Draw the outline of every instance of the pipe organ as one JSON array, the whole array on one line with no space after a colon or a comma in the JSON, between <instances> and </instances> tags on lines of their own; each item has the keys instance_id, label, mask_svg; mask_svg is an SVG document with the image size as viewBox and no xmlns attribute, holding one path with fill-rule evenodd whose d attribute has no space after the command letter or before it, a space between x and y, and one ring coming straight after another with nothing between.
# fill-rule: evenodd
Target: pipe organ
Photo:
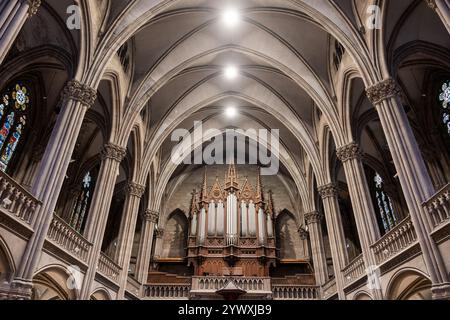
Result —
<instances>
[{"instance_id":1,"label":"pipe organ","mask_svg":"<svg viewBox=\"0 0 450 320\"><path fill-rule=\"evenodd\" d=\"M188 248L188 264L193 265L197 276L232 276L265 277L269 276L269 268L276 263L276 251L273 220L274 216L271 196L266 203L263 193L263 188L259 173L255 189L247 179L239 183L235 165L229 165L223 186L217 177L213 186L208 188L206 170L202 187L200 193L194 192L191 205L190 218L190 232Z\"/></svg>"}]
</instances>

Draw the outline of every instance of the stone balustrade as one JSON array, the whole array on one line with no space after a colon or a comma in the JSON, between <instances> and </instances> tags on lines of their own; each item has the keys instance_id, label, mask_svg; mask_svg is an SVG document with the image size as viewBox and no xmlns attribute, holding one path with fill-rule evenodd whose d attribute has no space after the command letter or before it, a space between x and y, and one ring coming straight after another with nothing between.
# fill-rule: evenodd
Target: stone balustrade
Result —
<instances>
[{"instance_id":1,"label":"stone balustrade","mask_svg":"<svg viewBox=\"0 0 450 320\"><path fill-rule=\"evenodd\" d=\"M319 287L313 286L306 286L292 285L288 286L284 285L272 285L273 297L274 300L320 300L320 296Z\"/></svg>"},{"instance_id":2,"label":"stone balustrade","mask_svg":"<svg viewBox=\"0 0 450 320\"><path fill-rule=\"evenodd\" d=\"M344 277L344 281L345 285L347 285L353 282L362 277L365 273L365 266L363 256L362 254L356 258L351 262L342 270Z\"/></svg>"},{"instance_id":3,"label":"stone balustrade","mask_svg":"<svg viewBox=\"0 0 450 320\"><path fill-rule=\"evenodd\" d=\"M336 279L334 278L330 280L322 286L323 298L326 299L327 299L337 293L337 288Z\"/></svg>"},{"instance_id":4,"label":"stone balustrade","mask_svg":"<svg viewBox=\"0 0 450 320\"><path fill-rule=\"evenodd\" d=\"M270 292L271 284L271 278L247 277L236 277L232 279L237 286L243 290L247 291L248 293L255 292ZM216 291L221 289L227 285L230 280L229 277L212 277L193 277L192 286L192 290L197 291Z\"/></svg>"},{"instance_id":5,"label":"stone balustrade","mask_svg":"<svg viewBox=\"0 0 450 320\"><path fill-rule=\"evenodd\" d=\"M88 242L85 238L76 231L61 218L56 215L54 215L53 219L50 226L47 236L48 240L49 240L56 245L66 251L78 258L83 262L87 262L88 255L91 248L92 244Z\"/></svg>"},{"instance_id":6,"label":"stone balustrade","mask_svg":"<svg viewBox=\"0 0 450 320\"><path fill-rule=\"evenodd\" d=\"M374 252L377 264L382 264L390 258L400 252L408 248L417 241L417 236L412 222L410 218L411 217L407 217L391 230L372 246L372 249Z\"/></svg>"},{"instance_id":7,"label":"stone balustrade","mask_svg":"<svg viewBox=\"0 0 450 320\"><path fill-rule=\"evenodd\" d=\"M425 209L427 210L431 218L433 224L435 228L446 222L450 219L450 183L449 183L424 204Z\"/></svg>"},{"instance_id":8,"label":"stone balustrade","mask_svg":"<svg viewBox=\"0 0 450 320\"><path fill-rule=\"evenodd\" d=\"M144 299L153 300L188 300L190 296L191 286L188 284L156 284L154 285L146 285L145 290Z\"/></svg>"},{"instance_id":9,"label":"stone balustrade","mask_svg":"<svg viewBox=\"0 0 450 320\"><path fill-rule=\"evenodd\" d=\"M120 275L122 269L110 258L105 254L102 252L99 259L98 264L98 272L109 279L116 283L118 282Z\"/></svg>"},{"instance_id":10,"label":"stone balustrade","mask_svg":"<svg viewBox=\"0 0 450 320\"><path fill-rule=\"evenodd\" d=\"M32 223L36 210L42 204L34 196L16 182L4 172L0 170L0 207L6 211L10 215L15 217L28 224Z\"/></svg>"}]
</instances>

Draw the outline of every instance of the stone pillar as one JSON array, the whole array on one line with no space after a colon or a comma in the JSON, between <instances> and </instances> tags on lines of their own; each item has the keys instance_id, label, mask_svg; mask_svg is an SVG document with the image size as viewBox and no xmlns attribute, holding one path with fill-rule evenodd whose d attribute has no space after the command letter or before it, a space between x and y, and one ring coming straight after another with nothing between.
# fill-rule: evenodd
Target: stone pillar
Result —
<instances>
[{"instance_id":1,"label":"stone pillar","mask_svg":"<svg viewBox=\"0 0 450 320\"><path fill-rule=\"evenodd\" d=\"M146 284L147 280L153 244L153 238L155 227L158 221L159 213L151 210L147 210L143 216L143 224L140 241L139 250L136 266L136 277L138 281L142 284Z\"/></svg>"},{"instance_id":2,"label":"stone pillar","mask_svg":"<svg viewBox=\"0 0 450 320\"><path fill-rule=\"evenodd\" d=\"M28 17L31 17L37 13L38 9L41 4L41 0L7 0L0 4L0 65L3 62Z\"/></svg>"},{"instance_id":3,"label":"stone pillar","mask_svg":"<svg viewBox=\"0 0 450 320\"><path fill-rule=\"evenodd\" d=\"M322 285L326 283L329 279L328 275L327 264L325 255L325 251L323 242L323 238L321 222L321 217L317 210L309 213L305 214L305 219L309 229L311 243L312 257L315 271L315 275L316 279L318 285Z\"/></svg>"},{"instance_id":4,"label":"stone pillar","mask_svg":"<svg viewBox=\"0 0 450 320\"><path fill-rule=\"evenodd\" d=\"M102 152L102 161L89 213L86 228L85 236L93 245L89 254L88 263L89 268L86 274L80 295L82 300L88 300L90 297L92 285L96 274L99 258L101 254L101 248L105 231L112 199L120 165L126 154L126 149L113 144L106 144Z\"/></svg>"},{"instance_id":5,"label":"stone pillar","mask_svg":"<svg viewBox=\"0 0 450 320\"><path fill-rule=\"evenodd\" d=\"M162 251L163 241L164 233L164 229L159 228L155 230L156 234L156 242L154 252L154 258L157 259L161 257Z\"/></svg>"},{"instance_id":6,"label":"stone pillar","mask_svg":"<svg viewBox=\"0 0 450 320\"><path fill-rule=\"evenodd\" d=\"M427 3L429 7L436 11L436 12L444 24L448 32L450 33L450 8L448 2L448 0L426 0Z\"/></svg>"},{"instance_id":7,"label":"stone pillar","mask_svg":"<svg viewBox=\"0 0 450 320\"><path fill-rule=\"evenodd\" d=\"M362 151L356 143L351 143L348 145L338 148L337 153L337 157L343 164L348 185L352 205L363 255L366 271L375 269L377 265L371 246L380 238L380 234L377 223L374 209L361 159L362 157ZM380 300L383 298L380 290L373 290L375 299Z\"/></svg>"},{"instance_id":8,"label":"stone pillar","mask_svg":"<svg viewBox=\"0 0 450 320\"><path fill-rule=\"evenodd\" d=\"M94 103L97 96L95 90L75 80L69 82L64 89L62 95L62 103L63 107L59 115L40 165L32 190L32 194L42 201L42 205L37 211L35 217L32 222L32 226L35 231L28 242L25 251L13 282L12 287L16 292L23 291L25 295L31 295L31 281L36 267L40 258L42 249L53 215L57 202L80 130L86 112Z\"/></svg>"},{"instance_id":9,"label":"stone pillar","mask_svg":"<svg viewBox=\"0 0 450 320\"><path fill-rule=\"evenodd\" d=\"M434 241L430 236L432 229L431 219L422 204L433 196L435 191L420 151L401 101L401 89L393 79L387 79L367 89L367 95L369 99L376 108L391 152L409 211L421 248L424 259L433 284L433 294L436 299L450 298L450 285L448 275L441 255Z\"/></svg>"},{"instance_id":10,"label":"stone pillar","mask_svg":"<svg viewBox=\"0 0 450 320\"><path fill-rule=\"evenodd\" d=\"M348 262L348 256L345 244L345 240L338 200L338 188L333 184L329 184L318 188L319 193L323 200L325 215L329 236L331 251L338 294L340 300L345 300L346 298L344 291L344 281L342 271Z\"/></svg>"},{"instance_id":11,"label":"stone pillar","mask_svg":"<svg viewBox=\"0 0 450 320\"><path fill-rule=\"evenodd\" d=\"M128 193L122 216L122 220L119 233L118 244L118 249L116 253L116 260L119 265L122 266L122 271L119 282L120 288L119 287L118 299L123 299L127 285L129 264L132 252L136 226L139 210L140 201L145 191L145 186L131 182L128 186Z\"/></svg>"}]
</instances>

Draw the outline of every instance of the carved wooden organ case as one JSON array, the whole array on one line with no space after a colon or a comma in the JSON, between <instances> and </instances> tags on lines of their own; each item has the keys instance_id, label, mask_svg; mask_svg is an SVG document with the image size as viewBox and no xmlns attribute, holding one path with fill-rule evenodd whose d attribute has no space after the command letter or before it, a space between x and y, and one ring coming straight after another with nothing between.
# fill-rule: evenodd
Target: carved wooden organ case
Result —
<instances>
[{"instance_id":1,"label":"carved wooden organ case","mask_svg":"<svg viewBox=\"0 0 450 320\"><path fill-rule=\"evenodd\" d=\"M193 265L197 276L230 276L269 277L269 267L276 264L276 251L273 220L274 216L271 194L266 204L264 198L260 174L258 174L256 190L255 190L246 178L241 187L238 180L235 165L230 165L222 187L217 177L213 187L208 190L206 170L202 189L199 195L194 191L191 205L190 218L190 232L188 248L188 259L189 265Z\"/></svg>"}]
</instances>

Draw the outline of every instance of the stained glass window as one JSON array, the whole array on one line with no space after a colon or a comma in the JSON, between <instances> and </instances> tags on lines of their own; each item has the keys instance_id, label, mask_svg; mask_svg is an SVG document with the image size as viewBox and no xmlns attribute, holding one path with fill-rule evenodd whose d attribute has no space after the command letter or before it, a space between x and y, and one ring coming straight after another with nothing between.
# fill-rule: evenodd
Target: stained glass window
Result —
<instances>
[{"instance_id":1,"label":"stained glass window","mask_svg":"<svg viewBox=\"0 0 450 320\"><path fill-rule=\"evenodd\" d=\"M448 133L450 136L450 81L447 81L443 83L440 94L439 95L439 100L442 105L443 109L443 115L442 117L443 121L443 125L445 126Z\"/></svg>"},{"instance_id":2,"label":"stained glass window","mask_svg":"<svg viewBox=\"0 0 450 320\"><path fill-rule=\"evenodd\" d=\"M1 94L0 107L0 170L6 172L10 164L13 159L18 146L22 138L27 122L27 114L30 102L29 91L26 87L20 84L17 84Z\"/></svg>"},{"instance_id":3,"label":"stained glass window","mask_svg":"<svg viewBox=\"0 0 450 320\"><path fill-rule=\"evenodd\" d=\"M377 204L378 210L383 226L385 232L387 232L394 228L397 223L392 204L390 197L385 193L384 188L384 181L379 173L375 173L374 181L375 185L375 196Z\"/></svg>"},{"instance_id":4,"label":"stained glass window","mask_svg":"<svg viewBox=\"0 0 450 320\"><path fill-rule=\"evenodd\" d=\"M80 233L83 233L85 223L89 209L93 193L94 187L94 182L92 178L91 172L87 172L87 174L85 175L81 184L81 190L79 193L73 208L70 220L70 224L74 229Z\"/></svg>"}]
</instances>

